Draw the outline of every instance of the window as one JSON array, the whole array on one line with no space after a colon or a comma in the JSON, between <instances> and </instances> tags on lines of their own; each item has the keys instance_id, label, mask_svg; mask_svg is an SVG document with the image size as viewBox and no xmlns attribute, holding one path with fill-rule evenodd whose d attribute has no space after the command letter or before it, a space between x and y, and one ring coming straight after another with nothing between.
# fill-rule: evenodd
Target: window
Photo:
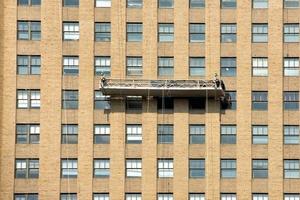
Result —
<instances>
[{"instance_id":1,"label":"window","mask_svg":"<svg viewBox=\"0 0 300 200\"><path fill-rule=\"evenodd\" d=\"M63 22L63 40L79 40L79 22Z\"/></svg>"},{"instance_id":2,"label":"window","mask_svg":"<svg viewBox=\"0 0 300 200\"><path fill-rule=\"evenodd\" d=\"M142 143L142 125L126 125L126 143L131 144L138 144Z\"/></svg>"},{"instance_id":3,"label":"window","mask_svg":"<svg viewBox=\"0 0 300 200\"><path fill-rule=\"evenodd\" d=\"M38 178L39 176L39 160L37 159L16 159L15 162L15 178Z\"/></svg>"},{"instance_id":4,"label":"window","mask_svg":"<svg viewBox=\"0 0 300 200\"><path fill-rule=\"evenodd\" d=\"M299 76L299 58L284 58L284 76Z\"/></svg>"},{"instance_id":5,"label":"window","mask_svg":"<svg viewBox=\"0 0 300 200\"><path fill-rule=\"evenodd\" d=\"M41 0L18 0L18 5L21 6L37 6L41 5Z\"/></svg>"},{"instance_id":6,"label":"window","mask_svg":"<svg viewBox=\"0 0 300 200\"><path fill-rule=\"evenodd\" d=\"M65 109L78 109L78 90L63 90L63 91L62 108Z\"/></svg>"},{"instance_id":7,"label":"window","mask_svg":"<svg viewBox=\"0 0 300 200\"><path fill-rule=\"evenodd\" d=\"M126 99L126 111L129 112L137 112L142 111L143 105L143 101L142 96L127 96Z\"/></svg>"},{"instance_id":8,"label":"window","mask_svg":"<svg viewBox=\"0 0 300 200\"><path fill-rule=\"evenodd\" d=\"M268 126L264 125L255 125L253 126L252 127L252 143L255 144L268 144Z\"/></svg>"},{"instance_id":9,"label":"window","mask_svg":"<svg viewBox=\"0 0 300 200\"><path fill-rule=\"evenodd\" d=\"M127 76L141 76L143 74L142 63L143 62L142 57L127 57Z\"/></svg>"},{"instance_id":10,"label":"window","mask_svg":"<svg viewBox=\"0 0 300 200\"><path fill-rule=\"evenodd\" d=\"M126 159L126 177L141 177L142 175L142 160L140 159Z\"/></svg>"},{"instance_id":11,"label":"window","mask_svg":"<svg viewBox=\"0 0 300 200\"><path fill-rule=\"evenodd\" d=\"M79 57L77 56L64 56L63 59L63 74L66 75L78 75L79 71Z\"/></svg>"},{"instance_id":12,"label":"window","mask_svg":"<svg viewBox=\"0 0 300 200\"><path fill-rule=\"evenodd\" d=\"M158 159L158 177L161 178L169 178L173 177L173 159Z\"/></svg>"},{"instance_id":13,"label":"window","mask_svg":"<svg viewBox=\"0 0 300 200\"><path fill-rule=\"evenodd\" d=\"M221 7L224 8L236 8L236 0L221 0Z\"/></svg>"},{"instance_id":14,"label":"window","mask_svg":"<svg viewBox=\"0 0 300 200\"><path fill-rule=\"evenodd\" d=\"M252 24L252 42L263 43L264 43L268 42L268 24Z\"/></svg>"},{"instance_id":15,"label":"window","mask_svg":"<svg viewBox=\"0 0 300 200\"><path fill-rule=\"evenodd\" d=\"M40 40L41 36L41 22L39 21L18 21L18 40Z\"/></svg>"},{"instance_id":16,"label":"window","mask_svg":"<svg viewBox=\"0 0 300 200\"><path fill-rule=\"evenodd\" d=\"M95 125L94 128L94 144L109 144L110 142L110 125L104 124L102 125Z\"/></svg>"},{"instance_id":17,"label":"window","mask_svg":"<svg viewBox=\"0 0 300 200\"><path fill-rule=\"evenodd\" d=\"M205 0L190 0L190 8L204 8L205 6Z\"/></svg>"},{"instance_id":18,"label":"window","mask_svg":"<svg viewBox=\"0 0 300 200\"><path fill-rule=\"evenodd\" d=\"M95 58L95 75L100 76L104 76L109 77L111 74L111 58L107 56L98 56L96 57Z\"/></svg>"},{"instance_id":19,"label":"window","mask_svg":"<svg viewBox=\"0 0 300 200\"><path fill-rule=\"evenodd\" d=\"M14 196L14 200L38 200L38 194L15 194Z\"/></svg>"},{"instance_id":20,"label":"window","mask_svg":"<svg viewBox=\"0 0 300 200\"><path fill-rule=\"evenodd\" d=\"M189 103L189 109L190 111L197 110L201 110L205 109L206 101L206 99L201 97L190 97L189 99L188 97Z\"/></svg>"},{"instance_id":21,"label":"window","mask_svg":"<svg viewBox=\"0 0 300 200\"><path fill-rule=\"evenodd\" d=\"M203 159L190 159L189 162L189 177L192 178L201 178L205 177L205 160Z\"/></svg>"},{"instance_id":22,"label":"window","mask_svg":"<svg viewBox=\"0 0 300 200\"><path fill-rule=\"evenodd\" d=\"M71 193L73 194L70 193L66 193L68 194L61 194L60 199L61 200L77 200L77 194Z\"/></svg>"},{"instance_id":23,"label":"window","mask_svg":"<svg viewBox=\"0 0 300 200\"><path fill-rule=\"evenodd\" d=\"M221 125L221 144L236 144L236 125Z\"/></svg>"},{"instance_id":24,"label":"window","mask_svg":"<svg viewBox=\"0 0 300 200\"><path fill-rule=\"evenodd\" d=\"M284 24L284 42L299 42L299 24Z\"/></svg>"},{"instance_id":25,"label":"window","mask_svg":"<svg viewBox=\"0 0 300 200\"><path fill-rule=\"evenodd\" d=\"M252 199L253 200L268 200L268 194L253 194Z\"/></svg>"},{"instance_id":26,"label":"window","mask_svg":"<svg viewBox=\"0 0 300 200\"><path fill-rule=\"evenodd\" d=\"M173 143L173 125L169 125L163 124L165 125L160 124L162 125L158 125L158 144L164 144Z\"/></svg>"},{"instance_id":27,"label":"window","mask_svg":"<svg viewBox=\"0 0 300 200\"><path fill-rule=\"evenodd\" d=\"M221 162L221 178L235 178L236 176L236 160L234 159L222 159Z\"/></svg>"},{"instance_id":28,"label":"window","mask_svg":"<svg viewBox=\"0 0 300 200\"><path fill-rule=\"evenodd\" d=\"M190 76L205 76L205 58L199 57L190 57L189 60L189 72Z\"/></svg>"},{"instance_id":29,"label":"window","mask_svg":"<svg viewBox=\"0 0 300 200\"><path fill-rule=\"evenodd\" d=\"M127 0L127 8L142 8L143 6L143 0Z\"/></svg>"},{"instance_id":30,"label":"window","mask_svg":"<svg viewBox=\"0 0 300 200\"><path fill-rule=\"evenodd\" d=\"M205 125L190 125L189 128L189 133L190 137L189 140L190 144L204 144L205 142Z\"/></svg>"},{"instance_id":31,"label":"window","mask_svg":"<svg viewBox=\"0 0 300 200\"><path fill-rule=\"evenodd\" d=\"M285 125L284 128L284 144L299 144L300 139L299 134L299 126L287 125Z\"/></svg>"},{"instance_id":32,"label":"window","mask_svg":"<svg viewBox=\"0 0 300 200\"><path fill-rule=\"evenodd\" d=\"M96 7L111 7L111 0L96 0Z\"/></svg>"},{"instance_id":33,"label":"window","mask_svg":"<svg viewBox=\"0 0 300 200\"><path fill-rule=\"evenodd\" d=\"M79 0L63 0L63 6L68 7L78 7L79 5Z\"/></svg>"},{"instance_id":34,"label":"window","mask_svg":"<svg viewBox=\"0 0 300 200\"><path fill-rule=\"evenodd\" d=\"M227 193L222 193L221 196L221 200L234 200L238 199L236 198L236 194L230 193L231 194Z\"/></svg>"},{"instance_id":35,"label":"window","mask_svg":"<svg viewBox=\"0 0 300 200\"><path fill-rule=\"evenodd\" d=\"M109 194L107 193L95 193L93 196L93 200L109 200Z\"/></svg>"},{"instance_id":36,"label":"window","mask_svg":"<svg viewBox=\"0 0 300 200\"><path fill-rule=\"evenodd\" d=\"M236 42L236 24L221 24L221 42L229 43L232 42Z\"/></svg>"},{"instance_id":37,"label":"window","mask_svg":"<svg viewBox=\"0 0 300 200\"><path fill-rule=\"evenodd\" d=\"M173 8L173 0L158 0L159 8Z\"/></svg>"},{"instance_id":38,"label":"window","mask_svg":"<svg viewBox=\"0 0 300 200\"><path fill-rule=\"evenodd\" d=\"M200 193L190 193L189 196L189 200L205 200L205 195Z\"/></svg>"},{"instance_id":39,"label":"window","mask_svg":"<svg viewBox=\"0 0 300 200\"><path fill-rule=\"evenodd\" d=\"M139 42L143 40L143 34L142 36L143 29L143 27L142 23L127 23L127 41L130 42Z\"/></svg>"},{"instance_id":40,"label":"window","mask_svg":"<svg viewBox=\"0 0 300 200\"><path fill-rule=\"evenodd\" d=\"M300 164L299 162L300 160L284 160L284 178L300 178L300 168L299 164Z\"/></svg>"},{"instance_id":41,"label":"window","mask_svg":"<svg viewBox=\"0 0 300 200\"><path fill-rule=\"evenodd\" d=\"M169 193L158 193L158 197L157 200L173 200L173 194Z\"/></svg>"},{"instance_id":42,"label":"window","mask_svg":"<svg viewBox=\"0 0 300 200\"><path fill-rule=\"evenodd\" d=\"M284 94L284 109L287 110L298 110L299 108L299 92L297 91L292 91L294 92L289 91L285 91Z\"/></svg>"},{"instance_id":43,"label":"window","mask_svg":"<svg viewBox=\"0 0 300 200\"><path fill-rule=\"evenodd\" d=\"M236 58L234 57L222 57L221 60L221 76L226 77L235 77L236 75Z\"/></svg>"},{"instance_id":44,"label":"window","mask_svg":"<svg viewBox=\"0 0 300 200\"><path fill-rule=\"evenodd\" d=\"M40 56L30 56L20 55L18 56L17 57L17 74L20 75L38 75L40 74L41 60Z\"/></svg>"},{"instance_id":45,"label":"window","mask_svg":"<svg viewBox=\"0 0 300 200\"><path fill-rule=\"evenodd\" d=\"M299 0L284 0L284 8L298 8L299 6Z\"/></svg>"},{"instance_id":46,"label":"window","mask_svg":"<svg viewBox=\"0 0 300 200\"><path fill-rule=\"evenodd\" d=\"M38 124L17 124L16 127L16 143L19 144L38 144L40 140L40 125Z\"/></svg>"},{"instance_id":47,"label":"window","mask_svg":"<svg viewBox=\"0 0 300 200\"><path fill-rule=\"evenodd\" d=\"M252 75L255 76L268 76L268 58L252 58Z\"/></svg>"},{"instance_id":48,"label":"window","mask_svg":"<svg viewBox=\"0 0 300 200\"><path fill-rule=\"evenodd\" d=\"M127 193L125 196L125 200L142 200L142 195L139 193Z\"/></svg>"},{"instance_id":49,"label":"window","mask_svg":"<svg viewBox=\"0 0 300 200\"><path fill-rule=\"evenodd\" d=\"M268 160L262 159L253 159L252 162L252 177L255 178L268 178Z\"/></svg>"},{"instance_id":50,"label":"window","mask_svg":"<svg viewBox=\"0 0 300 200\"><path fill-rule=\"evenodd\" d=\"M253 0L253 8L263 9L264 8L268 8L268 0Z\"/></svg>"},{"instance_id":51,"label":"window","mask_svg":"<svg viewBox=\"0 0 300 200\"><path fill-rule=\"evenodd\" d=\"M200 24L190 23L189 28L189 41L192 42L204 42L205 40L205 24Z\"/></svg>"},{"instance_id":52,"label":"window","mask_svg":"<svg viewBox=\"0 0 300 200\"><path fill-rule=\"evenodd\" d=\"M99 178L104 178L109 177L110 173L109 171L110 167L110 160L108 159L94 159L94 177Z\"/></svg>"},{"instance_id":53,"label":"window","mask_svg":"<svg viewBox=\"0 0 300 200\"><path fill-rule=\"evenodd\" d=\"M300 200L300 194L284 194L284 200Z\"/></svg>"},{"instance_id":54,"label":"window","mask_svg":"<svg viewBox=\"0 0 300 200\"><path fill-rule=\"evenodd\" d=\"M19 89L21 90L17 90L17 108L40 108L40 90L27 90Z\"/></svg>"},{"instance_id":55,"label":"window","mask_svg":"<svg viewBox=\"0 0 300 200\"><path fill-rule=\"evenodd\" d=\"M170 111L174 109L174 99L171 97L163 97L161 98L157 98L157 109L159 112L163 112Z\"/></svg>"},{"instance_id":56,"label":"window","mask_svg":"<svg viewBox=\"0 0 300 200\"><path fill-rule=\"evenodd\" d=\"M158 75L161 76L173 76L174 70L174 58L172 57L159 57L158 60Z\"/></svg>"},{"instance_id":57,"label":"window","mask_svg":"<svg viewBox=\"0 0 300 200\"><path fill-rule=\"evenodd\" d=\"M221 101L221 108L223 109L227 109L236 110L237 105L236 96L236 91L227 91L225 94L226 98L228 98L228 103L224 102L226 103L222 103Z\"/></svg>"},{"instance_id":58,"label":"window","mask_svg":"<svg viewBox=\"0 0 300 200\"><path fill-rule=\"evenodd\" d=\"M94 108L97 109L110 109L110 96L106 96L100 91L95 91L94 98L95 98L94 101Z\"/></svg>"},{"instance_id":59,"label":"window","mask_svg":"<svg viewBox=\"0 0 300 200\"><path fill-rule=\"evenodd\" d=\"M61 162L61 177L64 178L77 178L77 159L70 159L66 158L68 159L62 159Z\"/></svg>"},{"instance_id":60,"label":"window","mask_svg":"<svg viewBox=\"0 0 300 200\"><path fill-rule=\"evenodd\" d=\"M109 23L95 23L95 41L100 42L107 42L111 41L111 24Z\"/></svg>"},{"instance_id":61,"label":"window","mask_svg":"<svg viewBox=\"0 0 300 200\"><path fill-rule=\"evenodd\" d=\"M168 23L159 23L158 26L159 31L158 29L159 39L158 37L159 42L173 42L174 38L174 24Z\"/></svg>"},{"instance_id":62,"label":"window","mask_svg":"<svg viewBox=\"0 0 300 200\"><path fill-rule=\"evenodd\" d=\"M77 144L78 142L78 125L72 124L68 124L66 125L62 125L62 144Z\"/></svg>"},{"instance_id":63,"label":"window","mask_svg":"<svg viewBox=\"0 0 300 200\"><path fill-rule=\"evenodd\" d=\"M262 91L254 91L256 92L252 92L252 110L267 110L268 108L268 92Z\"/></svg>"}]
</instances>

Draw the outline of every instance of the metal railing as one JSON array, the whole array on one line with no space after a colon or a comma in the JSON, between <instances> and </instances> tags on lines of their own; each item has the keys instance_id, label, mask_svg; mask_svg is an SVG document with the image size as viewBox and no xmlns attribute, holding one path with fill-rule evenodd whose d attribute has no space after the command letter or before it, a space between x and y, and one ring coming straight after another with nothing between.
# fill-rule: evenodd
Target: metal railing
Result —
<instances>
[{"instance_id":1,"label":"metal railing","mask_svg":"<svg viewBox=\"0 0 300 200\"><path fill-rule=\"evenodd\" d=\"M224 88L221 86L223 85L222 81L218 80L219 79L213 80L141 80L119 79L111 79L101 78L100 84L100 88L105 89L105 88L134 89L186 89L190 90L199 89L204 89L208 88L213 89L219 89L223 90Z\"/></svg>"}]
</instances>

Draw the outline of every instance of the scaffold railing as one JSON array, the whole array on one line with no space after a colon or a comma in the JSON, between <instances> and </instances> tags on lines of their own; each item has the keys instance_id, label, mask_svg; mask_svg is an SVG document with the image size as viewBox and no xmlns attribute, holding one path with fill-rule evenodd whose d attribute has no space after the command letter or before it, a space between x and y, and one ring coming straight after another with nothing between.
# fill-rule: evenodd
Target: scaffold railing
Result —
<instances>
[{"instance_id":1,"label":"scaffold railing","mask_svg":"<svg viewBox=\"0 0 300 200\"><path fill-rule=\"evenodd\" d=\"M148 95L157 96L161 96L163 92L167 93L171 96L206 96L204 95L212 96L213 94L219 96L224 96L225 88L224 82L218 79L210 80L153 80L131 79L109 79L102 77L100 83L100 88L105 95L118 95L122 96L127 95L139 95L143 96Z\"/></svg>"}]
</instances>

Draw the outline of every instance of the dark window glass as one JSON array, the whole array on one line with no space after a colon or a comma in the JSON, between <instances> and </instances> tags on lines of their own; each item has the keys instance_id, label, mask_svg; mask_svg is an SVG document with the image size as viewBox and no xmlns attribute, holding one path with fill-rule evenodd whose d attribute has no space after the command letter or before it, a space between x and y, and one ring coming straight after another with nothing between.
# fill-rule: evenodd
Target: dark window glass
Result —
<instances>
[{"instance_id":1,"label":"dark window glass","mask_svg":"<svg viewBox=\"0 0 300 200\"><path fill-rule=\"evenodd\" d=\"M143 6L143 0L127 0L127 7L130 8L142 8Z\"/></svg>"},{"instance_id":2,"label":"dark window glass","mask_svg":"<svg viewBox=\"0 0 300 200\"><path fill-rule=\"evenodd\" d=\"M234 159L222 159L221 162L221 177L224 178L236 178L236 160Z\"/></svg>"},{"instance_id":3,"label":"dark window glass","mask_svg":"<svg viewBox=\"0 0 300 200\"><path fill-rule=\"evenodd\" d=\"M157 98L157 108L158 110L163 112L165 110L173 110L174 108L174 99L170 97L165 97L161 98Z\"/></svg>"},{"instance_id":4,"label":"dark window glass","mask_svg":"<svg viewBox=\"0 0 300 200\"><path fill-rule=\"evenodd\" d=\"M204 8L205 6L205 0L190 0L190 8Z\"/></svg>"},{"instance_id":5,"label":"dark window glass","mask_svg":"<svg viewBox=\"0 0 300 200\"><path fill-rule=\"evenodd\" d=\"M129 96L131 97L127 97L126 100L126 111L142 111L143 105L142 97L140 96Z\"/></svg>"},{"instance_id":6,"label":"dark window glass","mask_svg":"<svg viewBox=\"0 0 300 200\"><path fill-rule=\"evenodd\" d=\"M142 31L143 33L143 27L142 23L127 23L127 41L132 42L138 42L142 41L143 37Z\"/></svg>"},{"instance_id":7,"label":"dark window glass","mask_svg":"<svg viewBox=\"0 0 300 200\"><path fill-rule=\"evenodd\" d=\"M268 92L262 91L258 92L252 92L252 110L267 110L268 108Z\"/></svg>"},{"instance_id":8,"label":"dark window glass","mask_svg":"<svg viewBox=\"0 0 300 200\"><path fill-rule=\"evenodd\" d=\"M173 125L167 125L163 124L165 125L158 125L158 142L159 144L168 143L166 144L170 143L173 143Z\"/></svg>"},{"instance_id":9,"label":"dark window glass","mask_svg":"<svg viewBox=\"0 0 300 200\"><path fill-rule=\"evenodd\" d=\"M97 144L109 144L110 142L110 125L106 125L106 124L104 125L95 125L94 128L94 143Z\"/></svg>"},{"instance_id":10,"label":"dark window glass","mask_svg":"<svg viewBox=\"0 0 300 200\"><path fill-rule=\"evenodd\" d=\"M73 124L69 124L67 125L63 125L62 128L62 144L77 144L78 142L78 125Z\"/></svg>"},{"instance_id":11,"label":"dark window glass","mask_svg":"<svg viewBox=\"0 0 300 200\"><path fill-rule=\"evenodd\" d=\"M95 41L97 41L106 42L111 41L111 24L109 23L95 23Z\"/></svg>"},{"instance_id":12,"label":"dark window glass","mask_svg":"<svg viewBox=\"0 0 300 200\"><path fill-rule=\"evenodd\" d=\"M221 144L236 144L236 126L234 125L221 125Z\"/></svg>"},{"instance_id":13,"label":"dark window glass","mask_svg":"<svg viewBox=\"0 0 300 200\"><path fill-rule=\"evenodd\" d=\"M221 76L226 77L235 77L236 75L236 58L223 58L225 57L221 58Z\"/></svg>"},{"instance_id":14,"label":"dark window glass","mask_svg":"<svg viewBox=\"0 0 300 200\"><path fill-rule=\"evenodd\" d=\"M205 142L205 126L203 125L190 125L189 128L189 137L190 135L189 143L192 144L204 144Z\"/></svg>"},{"instance_id":15,"label":"dark window glass","mask_svg":"<svg viewBox=\"0 0 300 200\"><path fill-rule=\"evenodd\" d=\"M236 0L221 0L221 7L224 8L236 8Z\"/></svg>"},{"instance_id":16,"label":"dark window glass","mask_svg":"<svg viewBox=\"0 0 300 200\"><path fill-rule=\"evenodd\" d=\"M64 4L64 6L69 7L75 7L79 6L79 0L63 0Z\"/></svg>"},{"instance_id":17,"label":"dark window glass","mask_svg":"<svg viewBox=\"0 0 300 200\"><path fill-rule=\"evenodd\" d=\"M205 177L205 160L203 159L190 159L189 162L189 174L190 178L201 178Z\"/></svg>"},{"instance_id":18,"label":"dark window glass","mask_svg":"<svg viewBox=\"0 0 300 200\"><path fill-rule=\"evenodd\" d=\"M268 160L264 160L254 159L252 162L252 177L255 178L268 178Z\"/></svg>"},{"instance_id":19,"label":"dark window glass","mask_svg":"<svg viewBox=\"0 0 300 200\"><path fill-rule=\"evenodd\" d=\"M299 6L299 0L284 0L284 7L287 8L298 8Z\"/></svg>"},{"instance_id":20,"label":"dark window glass","mask_svg":"<svg viewBox=\"0 0 300 200\"><path fill-rule=\"evenodd\" d=\"M94 108L97 109L109 109L111 108L110 103L110 96L106 96L100 91L95 91Z\"/></svg>"},{"instance_id":21,"label":"dark window glass","mask_svg":"<svg viewBox=\"0 0 300 200\"><path fill-rule=\"evenodd\" d=\"M76 90L64 90L63 93L63 97L62 108L65 109L78 109L78 91Z\"/></svg>"},{"instance_id":22,"label":"dark window glass","mask_svg":"<svg viewBox=\"0 0 300 200\"><path fill-rule=\"evenodd\" d=\"M159 8L173 8L173 0L158 0L159 2L158 1L159 5Z\"/></svg>"},{"instance_id":23,"label":"dark window glass","mask_svg":"<svg viewBox=\"0 0 300 200\"><path fill-rule=\"evenodd\" d=\"M284 109L287 110L298 110L299 108L299 92L297 91L293 92L284 92Z\"/></svg>"}]
</instances>

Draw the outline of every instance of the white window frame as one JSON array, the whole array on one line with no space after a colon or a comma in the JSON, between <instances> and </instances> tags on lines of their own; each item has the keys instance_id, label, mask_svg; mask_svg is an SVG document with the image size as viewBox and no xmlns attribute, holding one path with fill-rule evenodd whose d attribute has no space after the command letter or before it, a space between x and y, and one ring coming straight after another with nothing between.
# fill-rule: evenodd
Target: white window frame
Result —
<instances>
[{"instance_id":1,"label":"white window frame","mask_svg":"<svg viewBox=\"0 0 300 200\"><path fill-rule=\"evenodd\" d=\"M142 125L138 124L129 124L127 125L126 126L126 139L127 143L131 143L130 141L136 141L132 143L140 143L142 142Z\"/></svg>"},{"instance_id":2,"label":"white window frame","mask_svg":"<svg viewBox=\"0 0 300 200\"><path fill-rule=\"evenodd\" d=\"M111 7L111 0L96 0L95 6L98 8L98 7L107 8Z\"/></svg>"},{"instance_id":3,"label":"white window frame","mask_svg":"<svg viewBox=\"0 0 300 200\"><path fill-rule=\"evenodd\" d=\"M293 58L291 57L288 57L284 58L284 76L299 76L299 58L297 57Z\"/></svg>"},{"instance_id":4,"label":"white window frame","mask_svg":"<svg viewBox=\"0 0 300 200\"><path fill-rule=\"evenodd\" d=\"M236 194L232 193L228 194L230 193L225 194L224 192L222 195L221 193L221 200L234 200L238 199L236 198Z\"/></svg>"},{"instance_id":5,"label":"white window frame","mask_svg":"<svg viewBox=\"0 0 300 200\"><path fill-rule=\"evenodd\" d=\"M71 41L74 40L79 40L80 36L79 27L79 22L63 22L63 40Z\"/></svg>"},{"instance_id":6,"label":"white window frame","mask_svg":"<svg viewBox=\"0 0 300 200\"><path fill-rule=\"evenodd\" d=\"M76 178L78 175L78 163L77 159L62 159L61 162L61 172L62 178Z\"/></svg>"},{"instance_id":7,"label":"white window frame","mask_svg":"<svg viewBox=\"0 0 300 200\"><path fill-rule=\"evenodd\" d=\"M158 159L158 177L161 178L172 178L173 176L173 170L174 168L173 163L173 159Z\"/></svg>"},{"instance_id":8,"label":"white window frame","mask_svg":"<svg viewBox=\"0 0 300 200\"><path fill-rule=\"evenodd\" d=\"M268 200L268 194L260 194L256 193L258 194L253 194L252 196L252 200Z\"/></svg>"},{"instance_id":9,"label":"white window frame","mask_svg":"<svg viewBox=\"0 0 300 200\"><path fill-rule=\"evenodd\" d=\"M262 57L253 57L252 60L252 76L268 76L268 58Z\"/></svg>"},{"instance_id":10,"label":"white window frame","mask_svg":"<svg viewBox=\"0 0 300 200\"><path fill-rule=\"evenodd\" d=\"M130 177L134 178L137 177L141 177L142 175L142 159L126 159L126 177Z\"/></svg>"}]
</instances>

